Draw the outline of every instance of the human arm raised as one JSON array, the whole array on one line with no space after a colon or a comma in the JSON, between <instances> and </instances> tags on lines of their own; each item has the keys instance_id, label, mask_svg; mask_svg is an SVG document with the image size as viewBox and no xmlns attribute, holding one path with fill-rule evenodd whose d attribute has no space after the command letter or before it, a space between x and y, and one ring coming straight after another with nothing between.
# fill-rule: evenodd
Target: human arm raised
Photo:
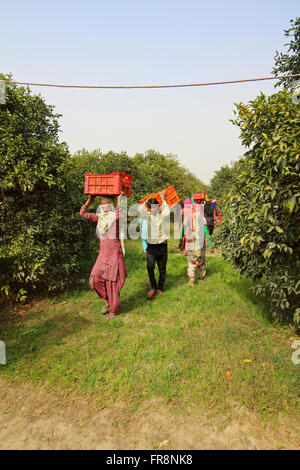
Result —
<instances>
[{"instance_id":1,"label":"human arm raised","mask_svg":"<svg viewBox=\"0 0 300 470\"><path fill-rule=\"evenodd\" d=\"M159 194L162 200L162 206L161 211L164 218L168 218L170 215L170 209L166 201L165 196L166 192L165 190L159 193Z\"/></svg>"},{"instance_id":2,"label":"human arm raised","mask_svg":"<svg viewBox=\"0 0 300 470\"><path fill-rule=\"evenodd\" d=\"M88 207L94 199L96 197L92 195L89 195L89 197L85 204L81 207L79 214L84 218L93 222L97 222L98 220L98 215L94 213L88 213L87 210Z\"/></svg>"}]
</instances>

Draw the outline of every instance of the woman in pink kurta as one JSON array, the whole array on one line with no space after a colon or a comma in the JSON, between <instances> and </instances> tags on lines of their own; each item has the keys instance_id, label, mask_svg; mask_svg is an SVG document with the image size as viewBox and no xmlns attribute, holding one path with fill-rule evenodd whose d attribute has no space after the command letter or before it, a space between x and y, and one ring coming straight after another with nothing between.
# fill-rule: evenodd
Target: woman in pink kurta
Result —
<instances>
[{"instance_id":1,"label":"woman in pink kurta","mask_svg":"<svg viewBox=\"0 0 300 470\"><path fill-rule=\"evenodd\" d=\"M121 195L120 194L115 214L109 213L109 206L111 202L109 198L101 197L100 205L103 209L102 214L88 213L87 208L94 197L90 196L87 202L81 207L80 214L84 218L93 222L98 223L99 216L101 218L99 228L97 231L100 239L100 251L90 276L89 281L90 287L102 298L106 300L106 305L102 311L104 314L109 312L108 319L113 318L120 312L120 291L124 284L127 276L127 272L121 244L119 237L119 223L120 211L119 204Z\"/></svg>"}]
</instances>

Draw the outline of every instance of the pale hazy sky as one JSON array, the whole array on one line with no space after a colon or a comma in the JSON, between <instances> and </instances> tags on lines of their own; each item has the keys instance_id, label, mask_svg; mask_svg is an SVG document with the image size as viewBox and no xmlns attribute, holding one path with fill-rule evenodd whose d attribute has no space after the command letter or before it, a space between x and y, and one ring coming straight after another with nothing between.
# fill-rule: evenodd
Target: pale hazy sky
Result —
<instances>
[{"instance_id":1,"label":"pale hazy sky","mask_svg":"<svg viewBox=\"0 0 300 470\"><path fill-rule=\"evenodd\" d=\"M47 83L99 85L165 84L205 82L271 76L276 49L284 52L285 37L283 31L300 12L299 0L204 1L200 0L155 0L55 1L17 1L1 2L0 38L1 42L0 72L13 74L15 80ZM234 102L253 100L261 90L268 95L274 92L274 81L246 84L179 89L143 90L94 90L58 89L31 87L33 93L39 93L63 115L61 119L61 139L67 142L72 152L84 147L90 150L99 148L104 152L125 150L131 155L153 148L163 153L175 153L184 165L206 183L221 166L239 157L243 152L238 136L238 129L229 122L233 115Z\"/></svg>"}]
</instances>

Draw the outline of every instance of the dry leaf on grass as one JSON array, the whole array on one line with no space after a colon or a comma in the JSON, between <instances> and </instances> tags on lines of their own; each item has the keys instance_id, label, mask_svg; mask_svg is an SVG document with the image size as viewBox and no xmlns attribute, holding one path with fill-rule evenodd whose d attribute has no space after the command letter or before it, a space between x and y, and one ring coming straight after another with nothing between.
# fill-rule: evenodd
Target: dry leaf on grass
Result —
<instances>
[{"instance_id":1,"label":"dry leaf on grass","mask_svg":"<svg viewBox=\"0 0 300 470\"><path fill-rule=\"evenodd\" d=\"M167 445L169 441L167 440L162 441L159 445L159 448L161 448Z\"/></svg>"}]
</instances>

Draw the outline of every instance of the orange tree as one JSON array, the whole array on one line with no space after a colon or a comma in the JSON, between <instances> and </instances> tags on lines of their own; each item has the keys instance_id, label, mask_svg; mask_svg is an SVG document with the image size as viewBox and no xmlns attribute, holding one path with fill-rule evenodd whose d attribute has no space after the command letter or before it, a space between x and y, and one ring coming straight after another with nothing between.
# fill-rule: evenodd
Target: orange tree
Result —
<instances>
[{"instance_id":1,"label":"orange tree","mask_svg":"<svg viewBox=\"0 0 300 470\"><path fill-rule=\"evenodd\" d=\"M296 299L299 292L299 200L300 196L299 183L300 153L300 104L293 104L291 92L282 91L267 97L263 93L247 104L240 103L236 105L234 124L240 128L240 137L244 146L248 149L244 155L235 165L235 173L230 192L224 203L225 218L218 236L223 245L223 255L229 260L244 274L253 279L261 279L255 285L256 292L267 295L270 299L273 316L278 321L293 321L296 326L300 327L300 308L297 308Z\"/></svg>"},{"instance_id":2,"label":"orange tree","mask_svg":"<svg viewBox=\"0 0 300 470\"><path fill-rule=\"evenodd\" d=\"M0 296L14 300L24 300L30 291L36 287L49 289L62 288L74 280L74 272L78 270L81 253L85 246L86 237L90 236L87 226L78 215L83 196L77 189L76 182L71 179L69 170L70 164L70 157L66 143L59 143L59 115L54 113L54 107L46 104L40 95L31 94L30 90L11 83L6 89L6 102L0 105L0 280ZM7 80L10 76L0 75L0 79Z\"/></svg>"},{"instance_id":3,"label":"orange tree","mask_svg":"<svg viewBox=\"0 0 300 470\"><path fill-rule=\"evenodd\" d=\"M145 196L150 193L156 193L172 185L174 186L181 201L190 197L193 192L199 192L203 191L207 192L211 189L181 164L177 156L170 154L165 155L155 150L149 150L144 153L138 153L131 157L125 152L116 153L111 151L105 154L98 149L91 151L85 149L81 149L72 156L71 163L69 171L72 176L72 180L77 181L77 187L83 192L84 174L87 171L92 173L103 174L110 173L114 171L119 171L127 173L133 177L132 182L132 195L129 200L128 204L136 203Z\"/></svg>"}]
</instances>

